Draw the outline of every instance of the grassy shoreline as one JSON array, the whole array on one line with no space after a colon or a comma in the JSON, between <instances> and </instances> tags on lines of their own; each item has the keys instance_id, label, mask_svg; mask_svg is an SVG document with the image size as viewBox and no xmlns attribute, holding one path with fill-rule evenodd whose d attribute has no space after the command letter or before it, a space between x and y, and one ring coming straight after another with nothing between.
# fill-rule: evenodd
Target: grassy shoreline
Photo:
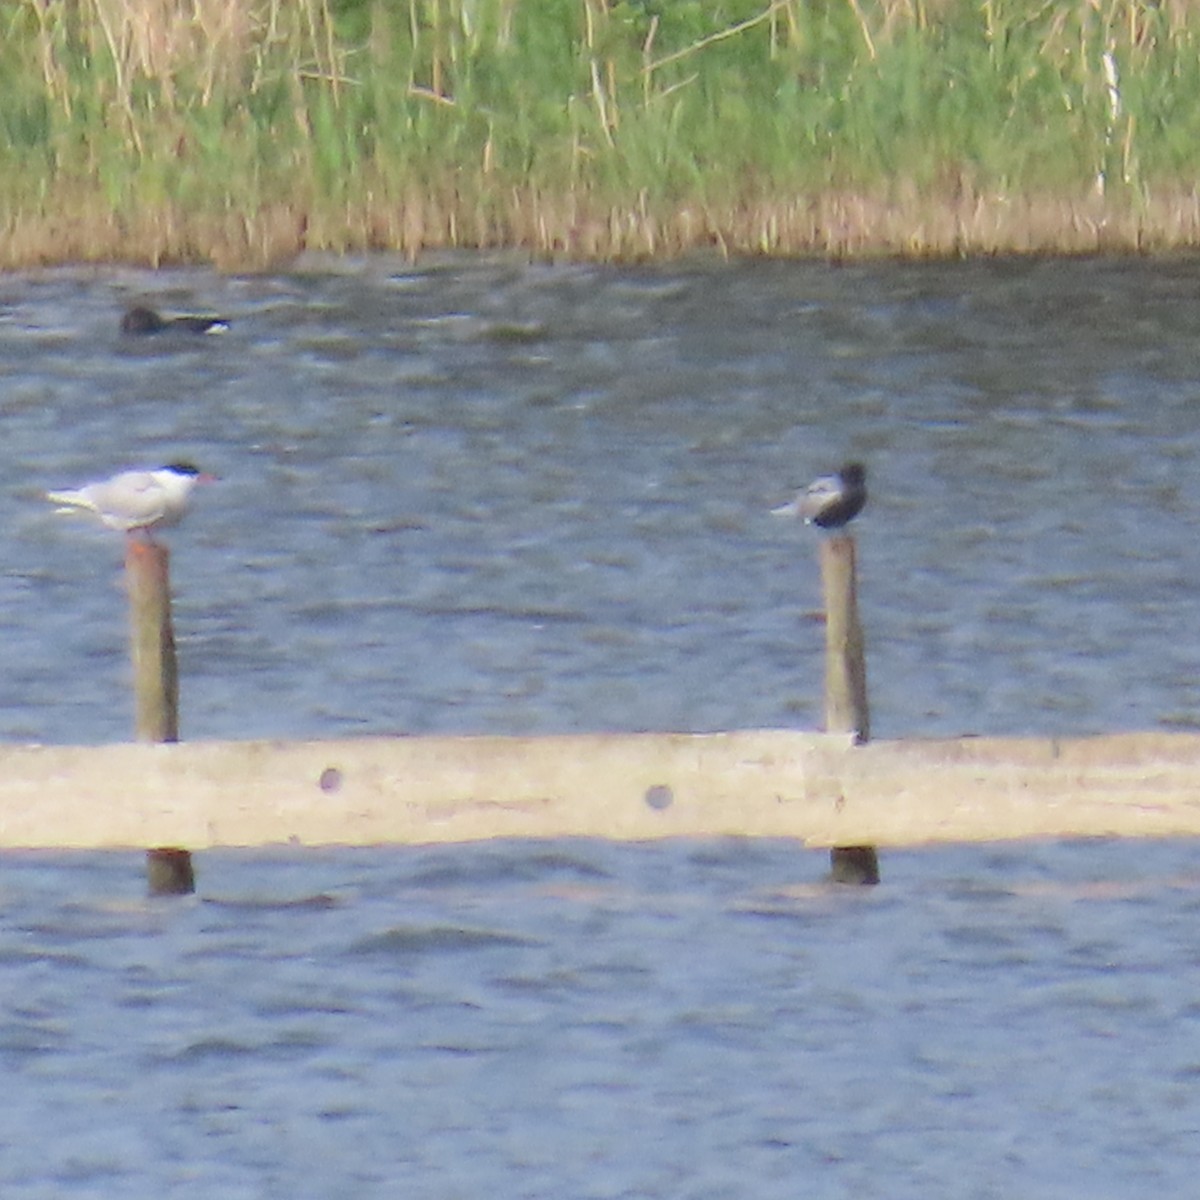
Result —
<instances>
[{"instance_id":1,"label":"grassy shoreline","mask_svg":"<svg viewBox=\"0 0 1200 1200\"><path fill-rule=\"evenodd\" d=\"M1081 0L1038 6L1010 0L339 0L0 0L0 269L59 262L212 263L227 269L268 268L300 252L518 247L538 256L604 260L667 257L703 248L730 254L859 256L1179 251L1200 246L1200 7L1189 0Z\"/></svg>"}]
</instances>

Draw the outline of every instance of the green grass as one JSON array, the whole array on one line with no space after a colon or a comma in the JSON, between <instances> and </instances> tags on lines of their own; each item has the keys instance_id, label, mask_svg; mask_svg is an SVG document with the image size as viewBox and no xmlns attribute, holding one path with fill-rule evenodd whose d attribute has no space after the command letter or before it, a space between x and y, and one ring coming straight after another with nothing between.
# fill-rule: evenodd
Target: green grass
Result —
<instances>
[{"instance_id":1,"label":"green grass","mask_svg":"<svg viewBox=\"0 0 1200 1200\"><path fill-rule=\"evenodd\" d=\"M270 261L304 246L328 249L513 244L538 252L619 256L680 251L704 243L734 252L919 252L1192 243L1198 238L1193 190L1200 144L1200 5L1182 0L635 0L255 0L0 0L0 216L8 265L48 258L207 259L242 265ZM1119 107L1115 112L1103 69L1106 52L1119 71Z\"/></svg>"}]
</instances>

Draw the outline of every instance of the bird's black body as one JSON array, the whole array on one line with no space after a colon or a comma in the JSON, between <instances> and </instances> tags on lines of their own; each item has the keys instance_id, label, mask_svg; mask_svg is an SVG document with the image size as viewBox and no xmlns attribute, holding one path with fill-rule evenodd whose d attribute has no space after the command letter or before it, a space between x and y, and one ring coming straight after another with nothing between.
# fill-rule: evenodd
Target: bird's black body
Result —
<instances>
[{"instance_id":1,"label":"bird's black body","mask_svg":"<svg viewBox=\"0 0 1200 1200\"><path fill-rule=\"evenodd\" d=\"M844 465L836 475L820 478L810 485L800 503L800 511L806 521L823 529L841 528L861 512L867 500L866 471L862 463L852 462Z\"/></svg>"},{"instance_id":2,"label":"bird's black body","mask_svg":"<svg viewBox=\"0 0 1200 1200\"><path fill-rule=\"evenodd\" d=\"M125 312L120 324L121 333L130 335L145 336L174 331L189 334L207 334L227 331L230 323L222 317L200 316L184 316L165 318L154 310L145 306L136 306Z\"/></svg>"}]
</instances>

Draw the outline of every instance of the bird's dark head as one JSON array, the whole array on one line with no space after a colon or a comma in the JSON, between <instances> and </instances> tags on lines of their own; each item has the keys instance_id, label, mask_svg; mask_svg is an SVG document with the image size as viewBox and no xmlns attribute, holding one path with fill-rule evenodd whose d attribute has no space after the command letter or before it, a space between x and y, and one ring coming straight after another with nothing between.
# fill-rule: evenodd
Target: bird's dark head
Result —
<instances>
[{"instance_id":1,"label":"bird's dark head","mask_svg":"<svg viewBox=\"0 0 1200 1200\"><path fill-rule=\"evenodd\" d=\"M207 484L216 482L217 476L203 471L189 461L176 461L159 468L160 471L168 473L181 481L190 481L195 484Z\"/></svg>"},{"instance_id":2,"label":"bird's dark head","mask_svg":"<svg viewBox=\"0 0 1200 1200\"><path fill-rule=\"evenodd\" d=\"M140 334L157 333L164 329L167 323L157 312L147 306L136 306L129 309L122 318L120 326L122 332L128 334Z\"/></svg>"},{"instance_id":3,"label":"bird's dark head","mask_svg":"<svg viewBox=\"0 0 1200 1200\"><path fill-rule=\"evenodd\" d=\"M866 472L865 466L858 462L848 462L841 467L839 474L844 484L854 488L860 487L865 484Z\"/></svg>"}]
</instances>

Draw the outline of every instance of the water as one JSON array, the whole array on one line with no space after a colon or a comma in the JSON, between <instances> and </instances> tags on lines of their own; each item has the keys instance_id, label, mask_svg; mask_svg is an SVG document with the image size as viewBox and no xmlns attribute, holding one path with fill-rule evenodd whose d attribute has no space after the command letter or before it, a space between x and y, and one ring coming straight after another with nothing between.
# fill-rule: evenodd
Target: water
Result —
<instances>
[{"instance_id":1,"label":"water","mask_svg":"<svg viewBox=\"0 0 1200 1200\"><path fill-rule=\"evenodd\" d=\"M813 536L768 514L796 485L853 454L869 463L873 497L858 531L876 736L1196 727L1199 552L1200 319L1191 261L844 266L761 264L614 270L447 258L414 269L393 260L323 263L271 278L74 269L0 278L0 563L0 738L104 743L130 732L119 537L50 514L39 493L130 465L190 456L222 477L171 539L186 737L725 728L817 723L821 645ZM1097 843L885 854L883 886L866 894L821 886L822 857L776 844L524 844L368 852L203 854L199 900L146 902L137 855L5 855L0 882L0 1056L11 1084L0 1118L0 1182L7 1197L176 1195L505 1197L1066 1196L1191 1195L1197 1166L1197 882L1191 844ZM221 340L126 342L115 331L123 305L145 299L165 309L222 311L235 323Z\"/></svg>"},{"instance_id":2,"label":"water","mask_svg":"<svg viewBox=\"0 0 1200 1200\"><path fill-rule=\"evenodd\" d=\"M131 464L189 455L223 477L172 541L184 683L183 728L189 738L385 732L531 732L816 724L821 632L807 616L819 604L813 538L767 513L797 485L853 453L869 462L873 497L859 536L876 735L1075 732L1197 724L1200 649L1178 635L1200 618L1196 404L1200 335L1190 264L1040 263L835 268L768 264L621 271L452 260L418 271L381 259L343 271L261 278L57 271L0 284L0 397L5 419L0 525L0 610L7 634L0 683L0 737L54 742L111 741L129 736L124 613L113 537L54 517L38 494ZM230 335L190 342L122 341L114 330L124 302L147 297L161 307L214 309L235 318Z\"/></svg>"},{"instance_id":3,"label":"water","mask_svg":"<svg viewBox=\"0 0 1200 1200\"><path fill-rule=\"evenodd\" d=\"M805 862L790 846L732 842L646 847L500 845L419 851L202 856L203 900L152 904L134 898L135 858L6 856L0 924L0 1056L9 1090L0 1118L0 1176L5 1196L291 1197L295 1196L728 1197L961 1197L1191 1195L1197 1164L1200 1067L1199 881L1188 848L1101 846L886 854L884 886L862 893L795 884Z\"/></svg>"}]
</instances>

